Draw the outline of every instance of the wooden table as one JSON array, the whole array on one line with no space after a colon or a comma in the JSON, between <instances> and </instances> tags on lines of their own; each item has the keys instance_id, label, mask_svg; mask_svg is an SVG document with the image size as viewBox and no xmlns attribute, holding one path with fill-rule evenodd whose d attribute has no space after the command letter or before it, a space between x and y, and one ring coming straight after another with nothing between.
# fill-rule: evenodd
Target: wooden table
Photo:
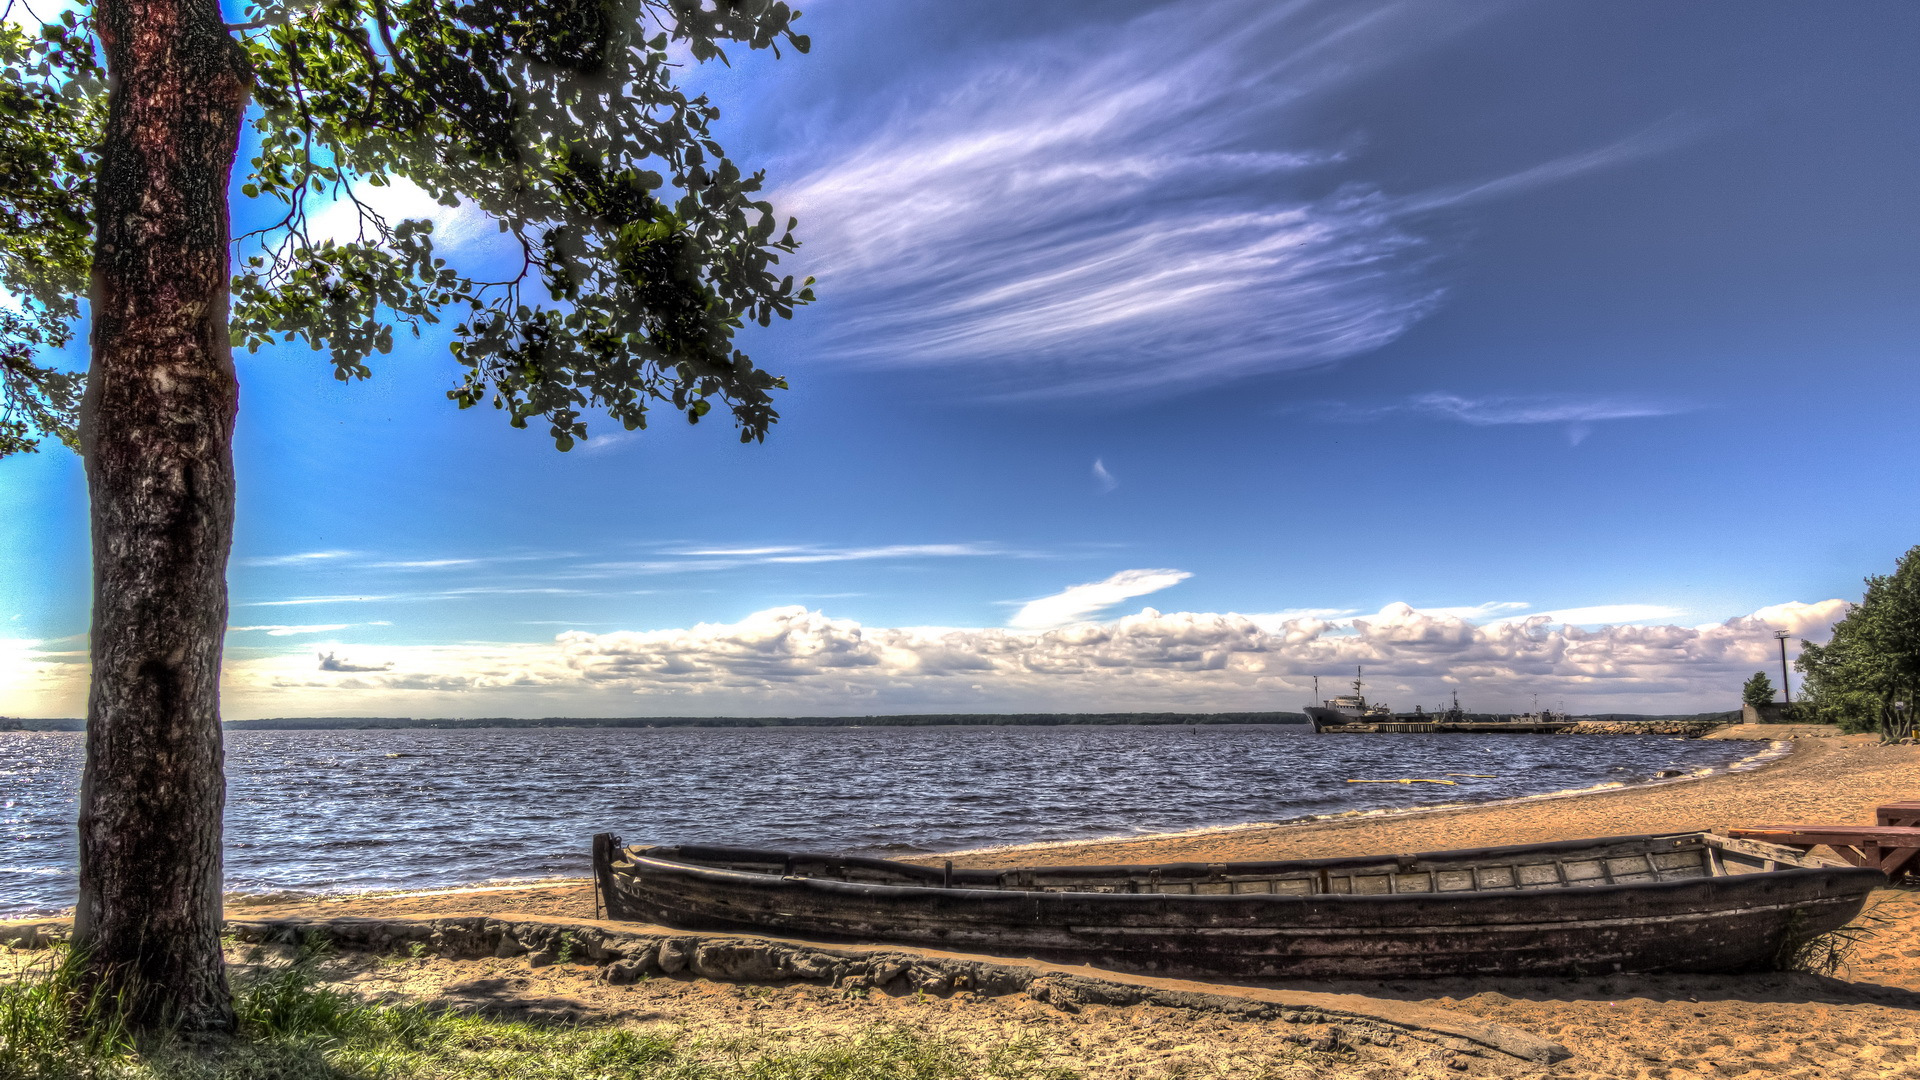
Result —
<instances>
[{"instance_id":1,"label":"wooden table","mask_svg":"<svg viewBox=\"0 0 1920 1080\"><path fill-rule=\"evenodd\" d=\"M1795 847L1804 850L1824 845L1854 865L1878 868L1892 880L1907 872L1920 854L1920 827L1908 825L1877 825L1873 826L1795 824L1757 826L1727 830L1729 836ZM1894 804L1914 807L1911 813L1920 817L1920 804ZM1882 813L1894 807L1881 807Z\"/></svg>"}]
</instances>

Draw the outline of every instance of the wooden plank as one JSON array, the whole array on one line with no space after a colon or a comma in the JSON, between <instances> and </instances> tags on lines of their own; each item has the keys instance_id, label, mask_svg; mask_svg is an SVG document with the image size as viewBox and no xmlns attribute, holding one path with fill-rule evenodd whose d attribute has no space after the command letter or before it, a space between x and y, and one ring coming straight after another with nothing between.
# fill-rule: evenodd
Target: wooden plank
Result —
<instances>
[{"instance_id":1,"label":"wooden plank","mask_svg":"<svg viewBox=\"0 0 1920 1080\"><path fill-rule=\"evenodd\" d=\"M1795 826L1770 826L1729 830L1730 836L1763 840L1804 849L1824 845L1852 865L1879 869L1891 879L1905 873L1920 853L1920 827L1902 826L1877 826L1873 827L1799 825Z\"/></svg>"},{"instance_id":2,"label":"wooden plank","mask_svg":"<svg viewBox=\"0 0 1920 1080\"><path fill-rule=\"evenodd\" d=\"M1884 826L1920 826L1920 800L1882 805L1876 809L1876 824Z\"/></svg>"},{"instance_id":3,"label":"wooden plank","mask_svg":"<svg viewBox=\"0 0 1920 1080\"><path fill-rule=\"evenodd\" d=\"M1759 840L1799 847L1826 844L1833 840L1851 845L1874 844L1893 847L1920 846L1920 827L1811 824L1767 825L1730 829L1728 835L1737 838Z\"/></svg>"}]
</instances>

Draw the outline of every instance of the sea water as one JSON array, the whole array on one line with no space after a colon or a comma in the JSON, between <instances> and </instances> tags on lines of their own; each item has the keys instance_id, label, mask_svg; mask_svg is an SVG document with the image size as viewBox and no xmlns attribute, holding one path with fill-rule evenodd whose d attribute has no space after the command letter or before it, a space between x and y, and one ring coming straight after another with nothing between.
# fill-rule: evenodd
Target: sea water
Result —
<instances>
[{"instance_id":1,"label":"sea water","mask_svg":"<svg viewBox=\"0 0 1920 1080\"><path fill-rule=\"evenodd\" d=\"M1209 726L232 731L227 734L226 869L230 891L352 891L473 884L584 874L591 833L611 830L628 842L696 842L893 856L995 846L1171 832L1344 813L1506 799L1727 768L1757 750L1756 744L1649 736L1493 735L1314 735L1305 725ZM0 914L53 911L73 904L77 799L84 739L77 733L0 733ZM1448 780L1449 784L1349 783L1399 779Z\"/></svg>"}]
</instances>

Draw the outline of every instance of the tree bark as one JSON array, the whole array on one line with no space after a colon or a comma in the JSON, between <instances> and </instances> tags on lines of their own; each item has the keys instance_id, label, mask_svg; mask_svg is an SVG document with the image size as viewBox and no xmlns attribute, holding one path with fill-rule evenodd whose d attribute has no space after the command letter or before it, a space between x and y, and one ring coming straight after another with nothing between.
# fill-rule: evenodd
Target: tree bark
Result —
<instances>
[{"instance_id":1,"label":"tree bark","mask_svg":"<svg viewBox=\"0 0 1920 1080\"><path fill-rule=\"evenodd\" d=\"M94 981L126 997L134 1023L204 1030L231 1027L233 1015L220 946L224 783L217 697L227 608L225 572L235 515L231 440L238 394L228 334L229 231L227 188L252 75L243 50L223 26L217 0L101 0L93 10L110 77L109 111L96 188L97 230L91 294L92 358L80 430L90 491L94 578L87 755L80 805L80 877L74 933Z\"/></svg>"}]
</instances>

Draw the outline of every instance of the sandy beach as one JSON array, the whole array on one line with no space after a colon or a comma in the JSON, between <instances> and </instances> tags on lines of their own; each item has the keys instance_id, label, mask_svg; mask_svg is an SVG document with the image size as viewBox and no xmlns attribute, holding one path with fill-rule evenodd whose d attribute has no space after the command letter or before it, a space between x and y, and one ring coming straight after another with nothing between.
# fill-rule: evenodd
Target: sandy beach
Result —
<instances>
[{"instance_id":1,"label":"sandy beach","mask_svg":"<svg viewBox=\"0 0 1920 1080\"><path fill-rule=\"evenodd\" d=\"M806 987L777 988L750 1001L759 1021L825 1031L864 1016L991 1040L1018 1031L1048 1044L1059 1063L1111 1076L1317 1076L1498 1075L1679 1080L1696 1077L1911 1077L1920 1068L1920 890L1890 887L1877 892L1860 926L1870 932L1833 978L1792 972L1753 976L1623 976L1577 980L1469 979L1295 986L1422 1003L1508 1024L1564 1044L1575 1056L1553 1066L1384 1050L1313 1056L1246 1023L1213 1020L1168 1030L1149 1007L1086 1010L1072 1015L1011 1001L842 1000ZM1789 753L1756 769L1694 780L1479 807L960 854L955 861L968 865L1242 860L1416 851L1793 821L1869 822L1876 804L1920 796L1920 746L1880 746L1869 736L1796 739ZM594 899L585 881L531 887L257 903L237 898L229 913L236 917L483 914L507 913L592 918ZM568 1000L581 1015L628 1016L632 989L604 987L548 970L505 972L522 961L496 960L504 971L491 982L506 995ZM706 1027L737 1006L738 988L717 989L660 979L644 993L650 1017ZM477 978L459 962L439 962L445 971L419 970L408 995L442 995Z\"/></svg>"}]
</instances>

